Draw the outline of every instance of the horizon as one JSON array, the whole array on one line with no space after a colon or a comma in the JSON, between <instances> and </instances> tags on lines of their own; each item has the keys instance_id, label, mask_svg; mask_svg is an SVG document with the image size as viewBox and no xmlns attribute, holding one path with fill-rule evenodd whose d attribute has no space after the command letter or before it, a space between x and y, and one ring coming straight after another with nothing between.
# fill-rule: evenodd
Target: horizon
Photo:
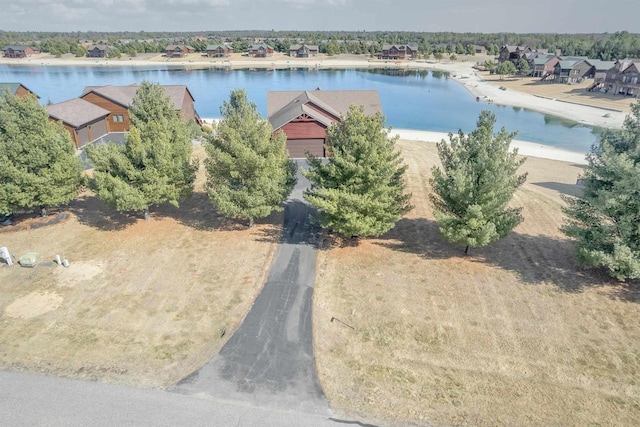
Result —
<instances>
[{"instance_id":1,"label":"horizon","mask_svg":"<svg viewBox=\"0 0 640 427\"><path fill-rule=\"evenodd\" d=\"M0 6L3 10L0 26L2 30L20 32L139 32L250 31L397 32L452 33L579 34L598 34L622 32L637 27L637 17L640 12L640 3L633 0L613 0L618 12L601 15L593 12L599 4L592 0L572 1L559 4L552 0L529 1L491 0L481 3L471 0L452 0L443 4L428 4L419 0L276 0L133 0L24 0L17 4L10 0L0 0ZM306 30L291 30L292 21L300 24ZM212 28L208 30L190 30L194 28ZM258 28L253 30L241 30L241 28Z\"/></svg>"}]
</instances>

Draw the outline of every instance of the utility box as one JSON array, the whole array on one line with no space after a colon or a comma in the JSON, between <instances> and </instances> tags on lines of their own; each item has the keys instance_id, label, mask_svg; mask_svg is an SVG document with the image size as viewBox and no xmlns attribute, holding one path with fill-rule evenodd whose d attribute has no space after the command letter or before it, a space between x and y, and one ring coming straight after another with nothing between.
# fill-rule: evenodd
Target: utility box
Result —
<instances>
[{"instance_id":1,"label":"utility box","mask_svg":"<svg viewBox=\"0 0 640 427\"><path fill-rule=\"evenodd\" d=\"M35 267L40 260L40 254L34 252L30 252L20 256L19 261L20 265L24 267Z\"/></svg>"}]
</instances>

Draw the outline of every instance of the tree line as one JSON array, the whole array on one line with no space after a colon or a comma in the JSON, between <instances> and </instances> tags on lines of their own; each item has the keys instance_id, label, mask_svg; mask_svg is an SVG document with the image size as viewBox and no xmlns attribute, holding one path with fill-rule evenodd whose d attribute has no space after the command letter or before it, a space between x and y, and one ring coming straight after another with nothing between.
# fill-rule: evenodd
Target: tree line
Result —
<instances>
[{"instance_id":1,"label":"tree line","mask_svg":"<svg viewBox=\"0 0 640 427\"><path fill-rule=\"evenodd\" d=\"M574 56L586 56L593 59L612 60L628 57L640 57L640 34L625 31L598 34L502 33L404 32L372 31L228 31L178 32L70 32L64 33L42 32L16 32L0 31L0 46L25 43L39 45L42 51L54 54L78 53L79 41L85 39L96 41L106 39L122 53L133 55L137 53L163 52L166 45L178 40L188 42L199 52L204 52L207 42L216 43L229 41L237 52L243 52L256 38L272 44L277 51L288 52L290 45L301 42L318 45L320 52L332 55L344 53L357 54L375 54L385 43L417 43L421 53L426 55L437 54L474 54L473 45L485 46L489 55L497 55L502 45L525 45L535 49L561 50L563 55ZM208 41L195 40L196 37L206 37ZM125 44L118 43L118 40L131 40Z\"/></svg>"},{"instance_id":2,"label":"tree line","mask_svg":"<svg viewBox=\"0 0 640 427\"><path fill-rule=\"evenodd\" d=\"M82 184L87 184L103 202L122 212L137 211L149 220L151 207L167 202L176 206L192 194L199 160L192 160L192 133L159 84L142 82L130 108L131 128L123 145L90 146L85 150L93 165L93 178L86 179L67 130L52 121L34 96L18 97L6 92L0 95L0 215L26 208L38 208L45 215L47 207L64 204L75 198ZM300 171L312 184L304 193L304 199L318 210L318 223L339 235L350 239L379 236L389 231L412 208L404 179L407 167L395 145L398 137L390 137L383 114L365 115L363 106L352 106L340 120L327 128L327 150L332 154L326 161L307 153L307 166ZM467 135L460 131L437 144L441 165L432 168L429 181L430 197L441 235L448 241L464 246L467 254L472 247L486 246L508 235L523 219L521 208L510 206L514 194L527 178L517 171L525 160L509 147L517 132L495 131L495 116L487 110L479 114L476 129ZM565 197L567 220L562 232L575 240L578 259L588 265L603 268L615 279L640 279L640 102L636 103L620 131L608 130L590 152L584 176L586 183L583 197ZM281 208L296 184L296 165L287 154L285 133L275 132L242 90L234 90L221 108L222 120L204 138L205 149L206 190L214 208L223 215L248 221L249 225Z\"/></svg>"}]
</instances>

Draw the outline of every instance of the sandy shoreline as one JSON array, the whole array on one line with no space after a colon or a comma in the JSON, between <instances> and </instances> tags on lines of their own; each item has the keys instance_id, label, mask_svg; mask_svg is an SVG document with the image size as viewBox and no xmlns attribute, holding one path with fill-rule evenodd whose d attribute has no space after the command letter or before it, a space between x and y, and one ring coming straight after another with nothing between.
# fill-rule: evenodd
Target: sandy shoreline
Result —
<instances>
[{"instance_id":1,"label":"sandy shoreline","mask_svg":"<svg viewBox=\"0 0 640 427\"><path fill-rule=\"evenodd\" d=\"M48 54L40 54L29 58L20 59L0 58L0 64L28 66L94 66L115 67L168 66L175 67L236 69L259 68L275 69L298 68L326 69L337 68L377 68L419 70L439 70L447 72L481 102L525 108L542 113L559 117L592 126L616 129L620 129L627 113L555 100L541 97L513 90L500 90L499 86L486 81L472 68L482 57L470 57L458 62L438 62L426 60L397 62L391 61L372 60L364 55L340 55L335 57L323 56L308 59L292 58L280 54L267 58L251 58L235 55L230 58L208 58L200 56L178 60L165 58L159 55L121 59L104 59L68 57L56 58Z\"/></svg>"}]
</instances>

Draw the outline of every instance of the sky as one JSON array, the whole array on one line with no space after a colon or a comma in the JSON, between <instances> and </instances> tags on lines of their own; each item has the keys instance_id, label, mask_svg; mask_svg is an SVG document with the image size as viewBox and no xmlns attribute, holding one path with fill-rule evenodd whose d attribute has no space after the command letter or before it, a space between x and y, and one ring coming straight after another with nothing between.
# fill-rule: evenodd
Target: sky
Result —
<instances>
[{"instance_id":1,"label":"sky","mask_svg":"<svg viewBox=\"0 0 640 427\"><path fill-rule=\"evenodd\" d=\"M331 30L370 31L477 32L488 33L505 32L526 33L530 32L551 33L598 33L624 31L640 33L640 0L490 0L0 0L0 30L11 31L214 31L237 30L301 30L308 31Z\"/></svg>"}]
</instances>

